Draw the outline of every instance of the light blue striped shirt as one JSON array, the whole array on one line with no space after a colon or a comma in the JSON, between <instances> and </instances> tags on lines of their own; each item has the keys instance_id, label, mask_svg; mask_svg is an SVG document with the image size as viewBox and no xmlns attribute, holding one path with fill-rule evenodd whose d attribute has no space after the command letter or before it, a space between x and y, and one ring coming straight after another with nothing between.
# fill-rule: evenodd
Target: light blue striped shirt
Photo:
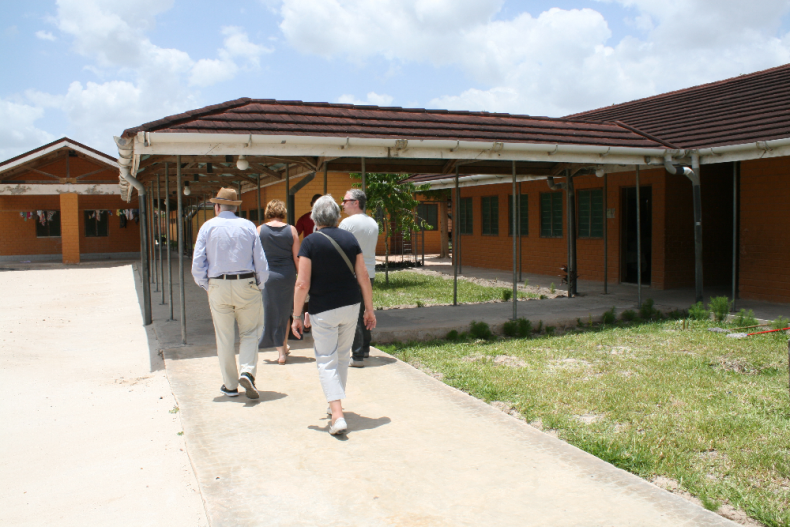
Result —
<instances>
[{"instance_id":1,"label":"light blue striped shirt","mask_svg":"<svg viewBox=\"0 0 790 527\"><path fill-rule=\"evenodd\" d=\"M269 275L269 266L259 237L254 224L250 221L236 216L233 212L223 211L216 217L205 222L199 231L193 253L192 272L196 284L208 291L209 279L226 274L240 274L255 272L259 289L263 289Z\"/></svg>"}]
</instances>

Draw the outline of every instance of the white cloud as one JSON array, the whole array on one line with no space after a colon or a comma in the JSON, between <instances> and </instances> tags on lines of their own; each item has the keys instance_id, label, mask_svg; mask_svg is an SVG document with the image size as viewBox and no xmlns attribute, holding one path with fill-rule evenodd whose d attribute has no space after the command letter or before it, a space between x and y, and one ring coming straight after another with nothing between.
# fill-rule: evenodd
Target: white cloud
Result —
<instances>
[{"instance_id":1,"label":"white cloud","mask_svg":"<svg viewBox=\"0 0 790 527\"><path fill-rule=\"evenodd\" d=\"M252 43L242 28L232 26L222 27L222 33L225 37L223 47L218 50L219 59L201 59L193 67L189 81L189 85L202 86L208 86L234 78L240 69L236 59L243 62L242 67L248 70L257 70L259 66L259 59L263 54L271 53L272 49Z\"/></svg>"},{"instance_id":2,"label":"white cloud","mask_svg":"<svg viewBox=\"0 0 790 527\"><path fill-rule=\"evenodd\" d=\"M391 105L394 99L393 97L385 94L378 94L374 92L369 92L365 101L358 99L352 95L348 94L341 95L336 102L344 104L365 105L387 106Z\"/></svg>"},{"instance_id":3,"label":"white cloud","mask_svg":"<svg viewBox=\"0 0 790 527\"><path fill-rule=\"evenodd\" d=\"M40 30L35 33L36 37L42 40L54 41L57 39L56 38L52 33L47 31Z\"/></svg>"},{"instance_id":4,"label":"white cloud","mask_svg":"<svg viewBox=\"0 0 790 527\"><path fill-rule=\"evenodd\" d=\"M300 51L328 58L343 57L356 64L383 58L394 64L421 63L460 68L479 87L436 97L429 102L434 107L511 112L558 116L746 73L790 62L790 34L778 35L782 17L790 10L788 0L768 0L756 4L734 0L613 0L637 11L632 23L640 39L630 35L614 43L606 18L593 9L549 9L534 16L526 11L508 20L494 19L503 2L496 0L433 0L383 0L374 3L363 0L284 0L281 10L283 20L280 27L290 44Z\"/></svg>"},{"instance_id":5,"label":"white cloud","mask_svg":"<svg viewBox=\"0 0 790 527\"><path fill-rule=\"evenodd\" d=\"M55 136L35 126L35 122L43 117L44 109L0 99L0 161L5 160L18 155L54 140Z\"/></svg>"}]
</instances>

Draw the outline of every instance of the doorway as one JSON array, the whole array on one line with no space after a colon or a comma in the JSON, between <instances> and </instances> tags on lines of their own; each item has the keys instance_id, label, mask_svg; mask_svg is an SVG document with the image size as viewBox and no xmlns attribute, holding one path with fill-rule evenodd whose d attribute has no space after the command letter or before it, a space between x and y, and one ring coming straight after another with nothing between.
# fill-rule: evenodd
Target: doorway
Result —
<instances>
[{"instance_id":1,"label":"doorway","mask_svg":"<svg viewBox=\"0 0 790 527\"><path fill-rule=\"evenodd\" d=\"M637 230L637 214L636 187L622 188L621 219L621 230L622 234L621 245L621 282L638 283L638 265L641 265L641 276L643 285L650 285L651 281L652 255L652 186L640 186L641 255L638 255Z\"/></svg>"}]
</instances>

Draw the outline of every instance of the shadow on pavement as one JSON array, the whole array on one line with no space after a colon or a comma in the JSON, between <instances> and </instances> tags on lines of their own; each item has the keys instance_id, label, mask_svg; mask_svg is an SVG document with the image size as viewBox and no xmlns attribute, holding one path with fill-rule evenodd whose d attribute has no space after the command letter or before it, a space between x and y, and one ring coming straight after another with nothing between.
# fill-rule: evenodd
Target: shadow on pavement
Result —
<instances>
[{"instance_id":1,"label":"shadow on pavement","mask_svg":"<svg viewBox=\"0 0 790 527\"><path fill-rule=\"evenodd\" d=\"M244 403L244 406L252 407L264 402L269 402L285 398L289 395L284 393L259 390L260 398L255 400L248 399L247 397L242 394L237 397L229 397L222 395L216 396L213 400L213 402L224 403L230 402L231 403Z\"/></svg>"},{"instance_id":2,"label":"shadow on pavement","mask_svg":"<svg viewBox=\"0 0 790 527\"><path fill-rule=\"evenodd\" d=\"M354 432L374 429L392 422L389 417L371 418L359 415L353 412L344 412L344 416L348 425L348 432L343 436L335 436L340 440L346 440L348 435L353 435ZM327 415L325 426L309 425L308 429L326 433L329 432L330 420Z\"/></svg>"}]
</instances>

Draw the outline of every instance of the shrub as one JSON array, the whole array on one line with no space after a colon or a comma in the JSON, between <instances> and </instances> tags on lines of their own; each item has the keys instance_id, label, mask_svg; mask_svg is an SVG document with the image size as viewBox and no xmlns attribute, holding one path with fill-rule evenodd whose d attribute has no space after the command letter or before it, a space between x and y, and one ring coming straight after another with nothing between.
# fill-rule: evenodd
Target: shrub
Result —
<instances>
[{"instance_id":1,"label":"shrub","mask_svg":"<svg viewBox=\"0 0 790 527\"><path fill-rule=\"evenodd\" d=\"M727 296L725 296L713 297L708 305L708 310L713 312L716 321L721 322L726 319L731 310L732 304Z\"/></svg>"},{"instance_id":2,"label":"shrub","mask_svg":"<svg viewBox=\"0 0 790 527\"><path fill-rule=\"evenodd\" d=\"M545 329L546 335L552 337L550 336L554 336L555 332L555 327L553 326L546 326Z\"/></svg>"},{"instance_id":3,"label":"shrub","mask_svg":"<svg viewBox=\"0 0 790 527\"><path fill-rule=\"evenodd\" d=\"M489 340L493 335L489 326L486 322L477 322L473 321L470 326L470 330L469 333L475 338Z\"/></svg>"},{"instance_id":4,"label":"shrub","mask_svg":"<svg viewBox=\"0 0 790 527\"><path fill-rule=\"evenodd\" d=\"M416 303L416 307L419 308L425 307L423 302L418 300Z\"/></svg>"},{"instance_id":5,"label":"shrub","mask_svg":"<svg viewBox=\"0 0 790 527\"><path fill-rule=\"evenodd\" d=\"M580 319L582 318L577 318L577 326L580 327L584 327L584 322Z\"/></svg>"},{"instance_id":6,"label":"shrub","mask_svg":"<svg viewBox=\"0 0 790 527\"><path fill-rule=\"evenodd\" d=\"M688 309L689 315L691 319L700 321L704 320L708 320L710 317L710 311L704 307L701 301L694 304Z\"/></svg>"},{"instance_id":7,"label":"shrub","mask_svg":"<svg viewBox=\"0 0 790 527\"><path fill-rule=\"evenodd\" d=\"M536 329L535 330L536 333L540 333L541 332L543 328L543 324L542 320L540 320Z\"/></svg>"},{"instance_id":8,"label":"shrub","mask_svg":"<svg viewBox=\"0 0 790 527\"><path fill-rule=\"evenodd\" d=\"M781 316L776 319L772 321L770 325L771 329L782 329L790 327L790 320Z\"/></svg>"},{"instance_id":9,"label":"shrub","mask_svg":"<svg viewBox=\"0 0 790 527\"><path fill-rule=\"evenodd\" d=\"M541 294L539 297L539 299L545 299L549 298L544 294Z\"/></svg>"},{"instance_id":10,"label":"shrub","mask_svg":"<svg viewBox=\"0 0 790 527\"><path fill-rule=\"evenodd\" d=\"M452 330L448 332L446 336L446 340L453 341L457 341L459 338L459 334L457 330Z\"/></svg>"},{"instance_id":11,"label":"shrub","mask_svg":"<svg viewBox=\"0 0 790 527\"><path fill-rule=\"evenodd\" d=\"M758 323L757 319L755 318L752 310L741 309L734 317L734 322L736 325L736 327L745 327L757 325Z\"/></svg>"},{"instance_id":12,"label":"shrub","mask_svg":"<svg viewBox=\"0 0 790 527\"><path fill-rule=\"evenodd\" d=\"M613 307L604 313L602 319L602 323L605 325L614 325L616 322L616 316L615 307Z\"/></svg>"},{"instance_id":13,"label":"shrub","mask_svg":"<svg viewBox=\"0 0 790 527\"><path fill-rule=\"evenodd\" d=\"M662 317L660 311L654 308L654 300L649 298L645 300L642 304L639 309L639 315L643 320L647 320L658 319Z\"/></svg>"},{"instance_id":14,"label":"shrub","mask_svg":"<svg viewBox=\"0 0 790 527\"><path fill-rule=\"evenodd\" d=\"M666 314L666 315L669 319L673 320L677 320L684 319L688 317L688 311L684 310L681 310L675 309Z\"/></svg>"},{"instance_id":15,"label":"shrub","mask_svg":"<svg viewBox=\"0 0 790 527\"><path fill-rule=\"evenodd\" d=\"M523 318L518 318L520 319L507 321L504 325L504 333L506 336L524 338L529 337L532 331L531 322Z\"/></svg>"},{"instance_id":16,"label":"shrub","mask_svg":"<svg viewBox=\"0 0 790 527\"><path fill-rule=\"evenodd\" d=\"M550 292L551 294L555 294L556 290L555 285L553 282L550 285Z\"/></svg>"},{"instance_id":17,"label":"shrub","mask_svg":"<svg viewBox=\"0 0 790 527\"><path fill-rule=\"evenodd\" d=\"M626 310L621 313L621 320L628 322L634 321L636 319L637 315L635 311L631 310Z\"/></svg>"},{"instance_id":18,"label":"shrub","mask_svg":"<svg viewBox=\"0 0 790 527\"><path fill-rule=\"evenodd\" d=\"M502 292L502 300L505 302L509 301L512 297L512 290L508 289L503 289Z\"/></svg>"}]
</instances>

